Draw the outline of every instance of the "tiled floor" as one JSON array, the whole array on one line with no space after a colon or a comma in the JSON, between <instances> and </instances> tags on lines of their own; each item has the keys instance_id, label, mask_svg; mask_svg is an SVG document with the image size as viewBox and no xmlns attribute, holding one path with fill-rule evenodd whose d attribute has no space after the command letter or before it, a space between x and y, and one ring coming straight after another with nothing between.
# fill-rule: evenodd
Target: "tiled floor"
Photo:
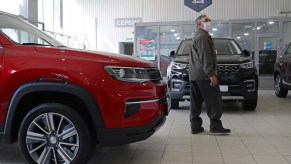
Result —
<instances>
[{"instance_id":1,"label":"tiled floor","mask_svg":"<svg viewBox=\"0 0 291 164\"><path fill-rule=\"evenodd\" d=\"M232 130L231 135L219 136L210 135L208 132L209 128L209 121L204 110L202 116L204 121L203 125L206 131L197 135L190 135L189 118L189 102L182 102L180 110L171 110L170 114L166 123L157 133L150 138L144 141L128 145L108 148L101 148L97 146L92 158L89 164L291 164L291 94L286 98L277 98L274 94L272 90L261 90L259 93L259 102L256 112L244 111L243 112L239 103L224 104L224 111L222 119L224 126ZM16 145L6 145L0 144L0 163L23 163L18 152Z\"/></svg>"}]
</instances>

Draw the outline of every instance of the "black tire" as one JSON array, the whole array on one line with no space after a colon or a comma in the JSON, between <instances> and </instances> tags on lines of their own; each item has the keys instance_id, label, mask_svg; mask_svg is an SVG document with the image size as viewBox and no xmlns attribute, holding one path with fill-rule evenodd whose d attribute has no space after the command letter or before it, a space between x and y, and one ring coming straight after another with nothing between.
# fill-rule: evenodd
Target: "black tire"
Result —
<instances>
[{"instance_id":1,"label":"black tire","mask_svg":"<svg viewBox=\"0 0 291 164\"><path fill-rule=\"evenodd\" d=\"M278 97L286 97L288 93L288 90L282 87L282 79L280 75L281 74L276 74L274 81L274 87L275 95Z\"/></svg>"},{"instance_id":2,"label":"black tire","mask_svg":"<svg viewBox=\"0 0 291 164\"><path fill-rule=\"evenodd\" d=\"M178 109L179 107L179 100L172 100L171 98L171 109Z\"/></svg>"},{"instance_id":3,"label":"black tire","mask_svg":"<svg viewBox=\"0 0 291 164\"><path fill-rule=\"evenodd\" d=\"M242 101L242 104L243 110L254 111L256 108L257 107L258 95L257 91L253 94L255 94L253 99L247 99Z\"/></svg>"},{"instance_id":4,"label":"black tire","mask_svg":"<svg viewBox=\"0 0 291 164\"><path fill-rule=\"evenodd\" d=\"M30 164L37 163L87 163L91 156L95 148L95 144L90 136L89 130L81 117L71 107L56 103L46 103L35 107L24 118L20 127L18 137L18 146L21 153L26 162Z\"/></svg>"},{"instance_id":5,"label":"black tire","mask_svg":"<svg viewBox=\"0 0 291 164\"><path fill-rule=\"evenodd\" d=\"M256 93L256 98L254 99L247 100L243 100L242 103L243 110L254 111L255 111L255 110L257 106L257 102L258 100L257 96L258 97Z\"/></svg>"}]
</instances>

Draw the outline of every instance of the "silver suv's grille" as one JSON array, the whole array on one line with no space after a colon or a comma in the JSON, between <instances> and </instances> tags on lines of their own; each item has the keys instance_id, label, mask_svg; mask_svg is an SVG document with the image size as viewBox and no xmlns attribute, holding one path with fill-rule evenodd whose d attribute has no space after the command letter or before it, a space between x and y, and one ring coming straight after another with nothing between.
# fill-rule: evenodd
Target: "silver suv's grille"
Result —
<instances>
[{"instance_id":1,"label":"silver suv's grille","mask_svg":"<svg viewBox=\"0 0 291 164\"><path fill-rule=\"evenodd\" d=\"M238 64L221 64L217 65L217 73L219 74L223 74L228 73L226 74L231 73L237 73L239 71L240 67Z\"/></svg>"}]
</instances>

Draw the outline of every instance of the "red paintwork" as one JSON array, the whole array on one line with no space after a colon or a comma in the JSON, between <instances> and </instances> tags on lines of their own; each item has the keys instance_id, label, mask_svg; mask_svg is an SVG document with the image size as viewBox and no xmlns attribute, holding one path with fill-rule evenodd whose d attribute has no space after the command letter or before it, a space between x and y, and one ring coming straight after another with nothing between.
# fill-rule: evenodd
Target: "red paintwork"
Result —
<instances>
[{"instance_id":1,"label":"red paintwork","mask_svg":"<svg viewBox=\"0 0 291 164\"><path fill-rule=\"evenodd\" d=\"M20 45L15 45L0 32L0 56L1 61L0 66L1 71L0 76L0 124L4 124L9 101L16 88L22 84L36 80L40 77L48 76L51 77L61 77L65 79L70 83L77 84L87 89L94 97L101 111L106 128L118 128L138 126L147 124L158 115L166 109L166 107L157 103L152 103L142 104L139 112L125 120L124 115L125 101L132 98L151 99L156 99L167 94L166 83L162 82L158 84L150 82L138 83L131 83L115 80L108 75L103 67L108 65L115 66L157 67L151 62L136 58L127 56L123 56L115 54L101 52L85 51L68 48L63 48Z\"/></svg>"}]
</instances>

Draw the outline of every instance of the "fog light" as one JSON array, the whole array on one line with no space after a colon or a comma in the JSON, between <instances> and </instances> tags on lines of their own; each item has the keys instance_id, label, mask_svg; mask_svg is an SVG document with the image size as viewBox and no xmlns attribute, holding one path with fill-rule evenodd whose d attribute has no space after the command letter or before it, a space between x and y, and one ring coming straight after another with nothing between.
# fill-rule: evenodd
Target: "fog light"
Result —
<instances>
[{"instance_id":1,"label":"fog light","mask_svg":"<svg viewBox=\"0 0 291 164\"><path fill-rule=\"evenodd\" d=\"M140 108L140 104L128 104L127 103L126 108L124 112L124 117L127 118L133 115L138 112L139 112Z\"/></svg>"},{"instance_id":2,"label":"fog light","mask_svg":"<svg viewBox=\"0 0 291 164\"><path fill-rule=\"evenodd\" d=\"M253 84L247 84L247 86L246 84L247 88L253 88Z\"/></svg>"},{"instance_id":3,"label":"fog light","mask_svg":"<svg viewBox=\"0 0 291 164\"><path fill-rule=\"evenodd\" d=\"M181 84L182 83L178 83L174 82L173 84L173 88L180 88Z\"/></svg>"},{"instance_id":4,"label":"fog light","mask_svg":"<svg viewBox=\"0 0 291 164\"><path fill-rule=\"evenodd\" d=\"M245 85L247 89L249 92L253 92L255 89L255 81L251 80L247 81L245 81Z\"/></svg>"}]
</instances>

